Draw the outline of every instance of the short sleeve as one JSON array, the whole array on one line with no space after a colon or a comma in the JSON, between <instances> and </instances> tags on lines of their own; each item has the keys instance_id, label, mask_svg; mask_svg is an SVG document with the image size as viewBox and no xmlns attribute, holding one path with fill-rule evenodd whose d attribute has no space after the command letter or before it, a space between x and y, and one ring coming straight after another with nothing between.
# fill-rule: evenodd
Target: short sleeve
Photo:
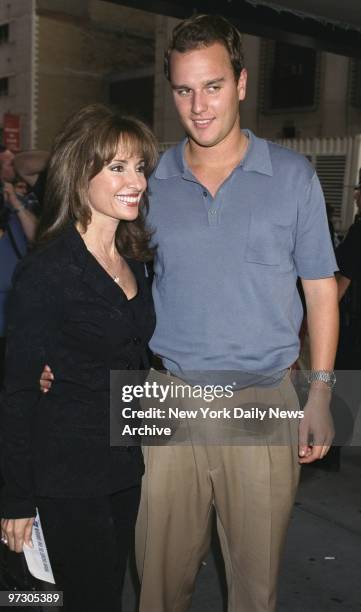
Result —
<instances>
[{"instance_id":1,"label":"short sleeve","mask_svg":"<svg viewBox=\"0 0 361 612\"><path fill-rule=\"evenodd\" d=\"M298 194L298 209L296 237L294 255L294 259L297 272L300 277L306 279L316 279L329 277L333 276L338 269L333 248L329 229L323 192L316 173L315 172L303 193Z\"/></svg>"}]
</instances>

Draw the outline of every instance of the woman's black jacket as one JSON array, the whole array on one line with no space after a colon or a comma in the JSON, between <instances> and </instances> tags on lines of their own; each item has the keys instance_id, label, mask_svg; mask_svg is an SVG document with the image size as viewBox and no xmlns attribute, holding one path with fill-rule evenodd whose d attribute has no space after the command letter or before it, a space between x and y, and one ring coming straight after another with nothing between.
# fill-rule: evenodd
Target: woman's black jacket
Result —
<instances>
[{"instance_id":1,"label":"woman's black jacket","mask_svg":"<svg viewBox=\"0 0 361 612\"><path fill-rule=\"evenodd\" d=\"M29 517L35 515L36 497L91 497L110 493L139 483L144 469L140 447L109 447L109 377L111 369L125 370L142 369L145 364L146 346L154 330L154 315L149 284L143 263L127 260L138 282L138 296L129 302L123 292L89 252L74 226L69 226L57 239L32 253L21 262L17 270L9 306L9 321L5 384L1 405L1 467L5 484L1 500L0 515L6 518ZM56 380L49 393L44 395L39 392L39 380L44 364L50 364Z\"/></svg>"}]
</instances>

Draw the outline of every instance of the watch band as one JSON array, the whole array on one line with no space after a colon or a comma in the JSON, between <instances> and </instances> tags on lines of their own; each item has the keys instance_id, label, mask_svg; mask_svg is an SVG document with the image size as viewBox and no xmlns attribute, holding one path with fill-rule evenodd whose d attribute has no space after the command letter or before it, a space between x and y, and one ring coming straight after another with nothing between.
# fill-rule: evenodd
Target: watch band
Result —
<instances>
[{"instance_id":1,"label":"watch band","mask_svg":"<svg viewBox=\"0 0 361 612\"><path fill-rule=\"evenodd\" d=\"M308 382L311 383L315 381L319 381L324 383L328 385L331 390L334 386L336 382L336 377L334 371L320 370L314 370L309 372L308 378Z\"/></svg>"}]
</instances>

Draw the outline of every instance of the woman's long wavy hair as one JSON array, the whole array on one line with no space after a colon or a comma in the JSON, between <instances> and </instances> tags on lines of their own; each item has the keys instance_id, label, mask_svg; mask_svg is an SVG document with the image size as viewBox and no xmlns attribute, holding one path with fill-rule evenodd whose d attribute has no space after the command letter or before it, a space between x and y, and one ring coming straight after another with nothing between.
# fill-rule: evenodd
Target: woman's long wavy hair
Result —
<instances>
[{"instance_id":1,"label":"woman's long wavy hair","mask_svg":"<svg viewBox=\"0 0 361 612\"><path fill-rule=\"evenodd\" d=\"M95 104L84 107L66 122L55 140L47 170L47 178L43 211L37 231L37 242L41 244L59 235L70 222L78 223L84 232L91 219L91 210L88 204L89 183L116 155L117 150L120 145L128 156L136 155L144 159L146 179L150 175L156 163L158 154L155 137L149 128L138 119L123 116L103 105ZM143 195L137 219L130 221L120 221L116 233L116 247L122 255L143 261L151 260L153 252L149 245L151 235L145 228L144 214L148 209L148 197L146 191Z\"/></svg>"}]
</instances>

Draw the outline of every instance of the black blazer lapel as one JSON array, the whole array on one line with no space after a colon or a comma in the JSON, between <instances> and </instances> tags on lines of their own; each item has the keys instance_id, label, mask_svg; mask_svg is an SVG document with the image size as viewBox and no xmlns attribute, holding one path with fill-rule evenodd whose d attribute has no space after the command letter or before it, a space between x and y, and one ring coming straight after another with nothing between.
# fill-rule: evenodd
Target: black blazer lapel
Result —
<instances>
[{"instance_id":1,"label":"black blazer lapel","mask_svg":"<svg viewBox=\"0 0 361 612\"><path fill-rule=\"evenodd\" d=\"M92 254L88 252L87 260L84 267L82 279L89 287L111 303L114 307L127 301L126 296L120 287L102 267L97 261Z\"/></svg>"},{"instance_id":2,"label":"black blazer lapel","mask_svg":"<svg viewBox=\"0 0 361 612\"><path fill-rule=\"evenodd\" d=\"M73 225L70 225L67 236L67 240L72 251L74 263L83 269L82 280L89 288L100 295L114 306L123 305L127 298L123 291L114 281L109 274L105 271L92 254L88 251L84 242L79 233Z\"/></svg>"}]
</instances>

